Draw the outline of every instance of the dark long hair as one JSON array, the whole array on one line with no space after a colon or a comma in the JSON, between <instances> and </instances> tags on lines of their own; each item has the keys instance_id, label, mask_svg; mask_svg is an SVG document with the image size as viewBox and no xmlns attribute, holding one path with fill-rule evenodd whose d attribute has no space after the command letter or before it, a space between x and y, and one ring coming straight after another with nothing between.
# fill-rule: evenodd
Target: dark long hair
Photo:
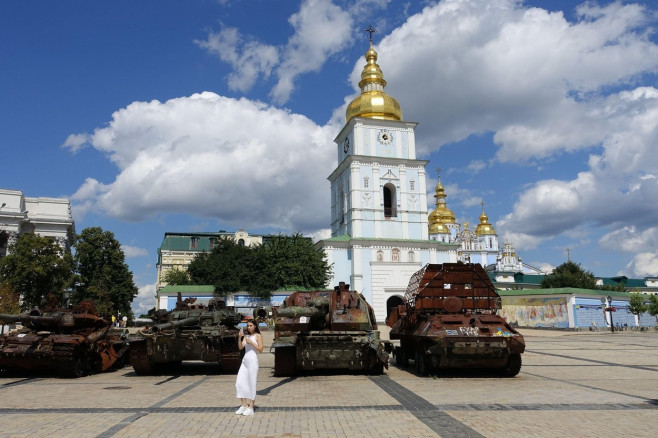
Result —
<instances>
[{"instance_id":1,"label":"dark long hair","mask_svg":"<svg viewBox=\"0 0 658 438\"><path fill-rule=\"evenodd\" d=\"M259 328L258 323L252 320L249 320L247 323L247 325L251 323L254 327L254 332L252 333L256 333L260 334L260 332ZM248 330L247 331L248 333Z\"/></svg>"}]
</instances>

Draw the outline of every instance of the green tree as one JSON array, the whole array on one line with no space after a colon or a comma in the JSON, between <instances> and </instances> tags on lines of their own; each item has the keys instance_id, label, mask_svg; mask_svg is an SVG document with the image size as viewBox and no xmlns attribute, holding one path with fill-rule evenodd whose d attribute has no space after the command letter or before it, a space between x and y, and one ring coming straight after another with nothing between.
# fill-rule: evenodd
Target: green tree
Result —
<instances>
[{"instance_id":1,"label":"green tree","mask_svg":"<svg viewBox=\"0 0 658 438\"><path fill-rule=\"evenodd\" d=\"M253 263L253 250L248 247L242 246L228 238L219 238L212 251L199 254L188 266L188 272L193 284L213 284L217 293L233 292L247 290L252 281L255 270Z\"/></svg>"},{"instance_id":2,"label":"green tree","mask_svg":"<svg viewBox=\"0 0 658 438\"><path fill-rule=\"evenodd\" d=\"M630 299L628 309L631 313L638 316L638 325L640 322L640 318L642 313L646 312L649 306L645 303L645 299L642 294L638 293L632 293Z\"/></svg>"},{"instance_id":3,"label":"green tree","mask_svg":"<svg viewBox=\"0 0 658 438\"><path fill-rule=\"evenodd\" d=\"M49 293L53 293L61 303L64 290L71 284L72 274L72 258L68 251L63 250L52 238L42 237L33 233L26 233L19 236L15 244L9 247L10 254L0 260L0 281L5 282L10 285L13 290L21 294L23 298L21 306L22 310L27 310L39 305L42 299Z\"/></svg>"},{"instance_id":4,"label":"green tree","mask_svg":"<svg viewBox=\"0 0 658 438\"><path fill-rule=\"evenodd\" d=\"M258 277L258 282L254 285L253 290L256 294L269 294L272 290L297 288L306 289L318 289L326 287L330 271L330 267L326 259L325 253L314 246L313 241L297 233L290 236L282 235L273 236L266 244L256 248L258 261L261 267Z\"/></svg>"},{"instance_id":5,"label":"green tree","mask_svg":"<svg viewBox=\"0 0 658 438\"><path fill-rule=\"evenodd\" d=\"M164 276L163 280L169 285L187 285L191 284L191 280L190 280L188 272L182 269L173 268L167 271Z\"/></svg>"},{"instance_id":6,"label":"green tree","mask_svg":"<svg viewBox=\"0 0 658 438\"><path fill-rule=\"evenodd\" d=\"M9 314L16 314L20 313L20 297L18 293L14 290L8 282L0 282L0 313Z\"/></svg>"},{"instance_id":7,"label":"green tree","mask_svg":"<svg viewBox=\"0 0 658 438\"><path fill-rule=\"evenodd\" d=\"M648 304L648 308L647 310L649 314L657 318L658 321L658 295L654 294L653 294L651 295L650 296L650 300Z\"/></svg>"},{"instance_id":8,"label":"green tree","mask_svg":"<svg viewBox=\"0 0 658 438\"><path fill-rule=\"evenodd\" d=\"M262 245L253 247L242 246L228 238L220 239L211 252L199 254L187 268L193 284L213 284L217 293L248 291L256 296L267 297L274 291L285 288L325 288L328 280L330 269L323 252L316 249L311 240L299 234L289 236L283 235L273 236Z\"/></svg>"},{"instance_id":9,"label":"green tree","mask_svg":"<svg viewBox=\"0 0 658 438\"><path fill-rule=\"evenodd\" d=\"M118 241L114 237L112 232L104 231L99 227L91 227L83 230L76 238L74 259L77 273L74 289L73 301L76 303L86 299L94 301L100 314L106 316L122 314L133 320L131 302L138 292L133 280L133 276L125 261L125 256Z\"/></svg>"},{"instance_id":10,"label":"green tree","mask_svg":"<svg viewBox=\"0 0 658 438\"><path fill-rule=\"evenodd\" d=\"M570 261L560 265L554 269L553 273L545 276L541 283L541 288L559 288L568 287L588 289L596 289L596 279L592 273L582 268L579 264Z\"/></svg>"}]
</instances>

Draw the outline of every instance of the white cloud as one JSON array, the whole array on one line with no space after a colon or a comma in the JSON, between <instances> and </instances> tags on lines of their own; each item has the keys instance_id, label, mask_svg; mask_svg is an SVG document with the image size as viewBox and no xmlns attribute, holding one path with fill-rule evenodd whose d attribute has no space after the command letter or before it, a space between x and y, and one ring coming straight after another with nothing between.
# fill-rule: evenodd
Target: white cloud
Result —
<instances>
[{"instance_id":1,"label":"white cloud","mask_svg":"<svg viewBox=\"0 0 658 438\"><path fill-rule=\"evenodd\" d=\"M70 149L74 153L83 148L89 141L89 136L86 134L72 134L67 137L65 142L62 146Z\"/></svg>"},{"instance_id":2,"label":"white cloud","mask_svg":"<svg viewBox=\"0 0 658 438\"><path fill-rule=\"evenodd\" d=\"M279 61L279 50L274 46L260 43L243 36L237 28L223 27L218 33L210 32L206 40L196 40L195 43L204 48L232 66L234 70L228 77L228 85L231 90L245 92L249 90L261 76L267 79Z\"/></svg>"},{"instance_id":3,"label":"white cloud","mask_svg":"<svg viewBox=\"0 0 658 438\"><path fill-rule=\"evenodd\" d=\"M149 310L155 307L156 303L156 283L139 286L138 291L138 295L134 298L132 303L131 308L135 316L138 317L142 314L146 314Z\"/></svg>"},{"instance_id":4,"label":"white cloud","mask_svg":"<svg viewBox=\"0 0 658 438\"><path fill-rule=\"evenodd\" d=\"M378 47L379 61L389 85L387 91L399 99L407 120L423 120L427 135L419 146L420 152L479 133L493 131L500 146L498 158L505 161L520 161L595 144L608 129L598 133L597 127L606 128L606 115L598 111L598 93L603 87L631 83L643 72L658 70L658 48L636 29L649 19L649 13L638 5L613 4L601 9L583 9L581 21L574 23L567 22L562 13L527 7L514 0L493 0L483 6L481 1L445 1L425 9L382 40ZM351 83L357 84L362 66L359 61L351 74ZM432 124L427 123L427 114L433 114Z\"/></svg>"},{"instance_id":5,"label":"white cloud","mask_svg":"<svg viewBox=\"0 0 658 438\"><path fill-rule=\"evenodd\" d=\"M121 249L122 249L126 258L128 259L132 258L148 256L149 254L147 250L143 248L133 246L129 245L121 245Z\"/></svg>"},{"instance_id":6,"label":"white cloud","mask_svg":"<svg viewBox=\"0 0 658 438\"><path fill-rule=\"evenodd\" d=\"M604 249L612 251L620 251L633 254L631 261L626 265L624 270L618 273L621 275L653 276L658 275L658 227L651 227L641 230L637 227L633 226L625 226L607 234L600 238L599 245Z\"/></svg>"},{"instance_id":7,"label":"white cloud","mask_svg":"<svg viewBox=\"0 0 658 438\"><path fill-rule=\"evenodd\" d=\"M71 199L79 212L91 209L123 220L138 221L161 213L186 212L202 217L211 217L229 225L251 228L274 227L292 231L311 232L327 225L329 189L326 178L335 166L335 145L331 142L337 127L319 127L307 118L245 99L235 100L207 92L164 102L135 102L116 112L107 127L97 129L90 138L91 145L108 156L120 169L114 182L103 183L89 177Z\"/></svg>"},{"instance_id":8,"label":"white cloud","mask_svg":"<svg viewBox=\"0 0 658 438\"><path fill-rule=\"evenodd\" d=\"M243 35L238 28L224 27L218 32L210 32L206 40L194 41L201 47L218 56L225 62L231 65L234 70L228 77L229 89L244 92L249 91L259 78L268 79L272 73L278 80L269 94L275 103L282 104L287 102L295 87L295 81L301 74L319 71L329 57L341 51L351 43L352 36L350 31L353 21L352 15L330 1L322 0L303 0L298 12L288 18L294 32L285 46L278 47L258 42L252 37ZM361 1L352 7L359 11L366 2ZM382 2L374 1L375 6Z\"/></svg>"},{"instance_id":9,"label":"white cloud","mask_svg":"<svg viewBox=\"0 0 658 438\"><path fill-rule=\"evenodd\" d=\"M294 81L300 74L320 70L327 58L348 46L352 38L351 29L353 20L351 15L329 1L323 0L304 0L299 11L288 19L294 30L294 34L289 40L284 50L281 63L277 69L278 82L271 91L271 96L276 103L286 103L294 89Z\"/></svg>"},{"instance_id":10,"label":"white cloud","mask_svg":"<svg viewBox=\"0 0 658 438\"><path fill-rule=\"evenodd\" d=\"M626 265L626 271L640 277L649 276L654 276L658 275L658 254L654 253L639 253L634 256L632 261Z\"/></svg>"}]
</instances>

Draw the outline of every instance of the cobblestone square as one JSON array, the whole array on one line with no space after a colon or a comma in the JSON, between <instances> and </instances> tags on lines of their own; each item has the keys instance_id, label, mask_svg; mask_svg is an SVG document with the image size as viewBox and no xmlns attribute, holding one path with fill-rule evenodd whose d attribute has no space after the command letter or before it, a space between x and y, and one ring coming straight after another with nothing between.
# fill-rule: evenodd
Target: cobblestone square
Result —
<instances>
[{"instance_id":1,"label":"cobblestone square","mask_svg":"<svg viewBox=\"0 0 658 438\"><path fill-rule=\"evenodd\" d=\"M108 373L74 379L16 376L0 377L0 437L414 437L590 437L613 436L654 437L658 428L658 332L583 332L540 330L522 330L528 344L520 374L515 378L503 378L480 373L448 372L424 378L415 375L413 368L401 369L393 362L384 376L350 375L342 373L322 373L283 378L273 377L273 356L269 351L273 333L264 331L265 351L259 357L260 365L256 414L250 417L235 416L235 375L221 375L213 365L187 362L179 375L136 376L130 367Z\"/></svg>"}]
</instances>

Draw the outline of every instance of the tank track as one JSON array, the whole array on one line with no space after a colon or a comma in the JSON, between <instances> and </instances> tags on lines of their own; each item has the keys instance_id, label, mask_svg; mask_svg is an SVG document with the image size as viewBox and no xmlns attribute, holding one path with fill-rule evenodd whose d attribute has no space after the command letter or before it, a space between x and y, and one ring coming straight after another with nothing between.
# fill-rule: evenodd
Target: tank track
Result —
<instances>
[{"instance_id":1,"label":"tank track","mask_svg":"<svg viewBox=\"0 0 658 438\"><path fill-rule=\"evenodd\" d=\"M236 342L235 345L226 344L226 342L222 347L220 357L220 362L219 364L222 372L234 374L238 372L241 364L241 355Z\"/></svg>"},{"instance_id":2,"label":"tank track","mask_svg":"<svg viewBox=\"0 0 658 438\"><path fill-rule=\"evenodd\" d=\"M66 344L57 344L53 346L52 352L56 370L59 375L66 377L81 377L90 374L91 368L89 358L82 345Z\"/></svg>"},{"instance_id":3,"label":"tank track","mask_svg":"<svg viewBox=\"0 0 658 438\"><path fill-rule=\"evenodd\" d=\"M155 370L153 364L149 360L147 352L147 347L146 342L136 342L130 344L129 355L129 360L130 364L133 368L136 374L140 375L153 373Z\"/></svg>"}]
</instances>

